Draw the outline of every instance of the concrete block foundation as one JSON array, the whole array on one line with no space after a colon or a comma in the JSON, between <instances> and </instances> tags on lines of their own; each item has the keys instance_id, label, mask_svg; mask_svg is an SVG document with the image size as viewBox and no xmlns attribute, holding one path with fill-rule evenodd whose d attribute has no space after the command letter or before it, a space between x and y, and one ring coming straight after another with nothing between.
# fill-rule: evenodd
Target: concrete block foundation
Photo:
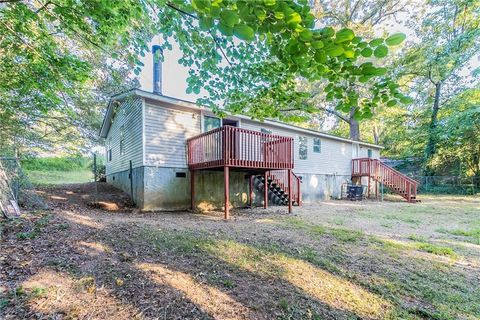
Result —
<instances>
[{"instance_id":1,"label":"concrete block foundation","mask_svg":"<svg viewBox=\"0 0 480 320\"><path fill-rule=\"evenodd\" d=\"M186 168L172 168L144 166L133 169L133 197L136 204L141 210L152 211L157 210L161 211L190 210L190 171ZM350 176L330 174L296 174L302 178L302 202L307 203L313 203L335 198L340 198L342 185L350 181ZM197 209L204 211L224 209L224 175L223 171L195 171L195 185L196 197L195 202ZM244 207L249 205L249 175L245 172L230 171L230 207ZM107 182L130 194L130 187L129 170L107 175ZM258 206L263 206L263 191L257 180L254 184L254 190L253 205ZM275 197L269 197L269 205L276 205Z\"/></svg>"}]
</instances>

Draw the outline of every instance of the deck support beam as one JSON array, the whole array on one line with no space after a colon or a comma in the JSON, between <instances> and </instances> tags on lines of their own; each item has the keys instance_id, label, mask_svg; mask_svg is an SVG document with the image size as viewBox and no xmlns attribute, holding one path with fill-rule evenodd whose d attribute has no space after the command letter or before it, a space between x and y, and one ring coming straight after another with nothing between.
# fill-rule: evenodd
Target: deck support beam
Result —
<instances>
[{"instance_id":1,"label":"deck support beam","mask_svg":"<svg viewBox=\"0 0 480 320\"><path fill-rule=\"evenodd\" d=\"M289 191L288 198L288 212L291 213L292 213L292 200L293 194L292 177L292 170L290 169L288 169L288 187Z\"/></svg>"},{"instance_id":2,"label":"deck support beam","mask_svg":"<svg viewBox=\"0 0 480 320\"><path fill-rule=\"evenodd\" d=\"M194 170L190 170L191 188L191 210L194 210L195 206L195 172Z\"/></svg>"},{"instance_id":3,"label":"deck support beam","mask_svg":"<svg viewBox=\"0 0 480 320\"><path fill-rule=\"evenodd\" d=\"M230 202L229 195L229 168L228 166L224 166L224 194L225 200L224 213L224 217L225 219L229 219L229 200Z\"/></svg>"},{"instance_id":4,"label":"deck support beam","mask_svg":"<svg viewBox=\"0 0 480 320\"><path fill-rule=\"evenodd\" d=\"M253 208L253 185L254 175L250 175L249 180L249 204L250 208Z\"/></svg>"},{"instance_id":5,"label":"deck support beam","mask_svg":"<svg viewBox=\"0 0 480 320\"><path fill-rule=\"evenodd\" d=\"M265 171L264 176L264 209L267 209L268 205L268 173L269 172Z\"/></svg>"}]
</instances>

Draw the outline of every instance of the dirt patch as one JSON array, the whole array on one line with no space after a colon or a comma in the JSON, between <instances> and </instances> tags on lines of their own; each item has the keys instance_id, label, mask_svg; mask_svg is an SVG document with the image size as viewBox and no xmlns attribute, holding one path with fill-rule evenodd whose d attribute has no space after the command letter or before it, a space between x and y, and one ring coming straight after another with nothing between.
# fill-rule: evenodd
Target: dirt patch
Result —
<instances>
[{"instance_id":1,"label":"dirt patch","mask_svg":"<svg viewBox=\"0 0 480 320\"><path fill-rule=\"evenodd\" d=\"M133 209L133 204L130 199L130 197L121 190L105 183L85 183L83 184L73 184L61 186L50 186L38 187L36 193L55 209L84 209L88 208L105 210L114 212L119 211L127 212Z\"/></svg>"}]
</instances>

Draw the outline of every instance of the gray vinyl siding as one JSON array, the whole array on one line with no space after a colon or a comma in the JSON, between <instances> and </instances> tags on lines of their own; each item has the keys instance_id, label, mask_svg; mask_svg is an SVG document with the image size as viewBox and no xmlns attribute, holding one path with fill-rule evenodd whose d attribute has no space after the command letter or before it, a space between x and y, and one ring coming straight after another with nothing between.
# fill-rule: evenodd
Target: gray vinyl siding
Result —
<instances>
[{"instance_id":1,"label":"gray vinyl siding","mask_svg":"<svg viewBox=\"0 0 480 320\"><path fill-rule=\"evenodd\" d=\"M122 101L115 111L115 114L105 142L107 149L110 145L112 152L112 161L106 161L106 174L112 174L129 169L129 161L132 160L133 168L143 166L142 120L142 99L138 97L131 97ZM120 133L122 125L124 129L124 154L120 155Z\"/></svg>"},{"instance_id":2,"label":"gray vinyl siding","mask_svg":"<svg viewBox=\"0 0 480 320\"><path fill-rule=\"evenodd\" d=\"M187 168L186 141L187 139L201 133L201 116L199 111L189 110L177 108L173 105L164 104L160 105L149 103L147 102L145 106L145 135L146 139L145 148L145 165L174 168Z\"/></svg>"},{"instance_id":3,"label":"gray vinyl siding","mask_svg":"<svg viewBox=\"0 0 480 320\"><path fill-rule=\"evenodd\" d=\"M292 129L280 128L272 125L246 120L242 120L242 128L259 131L263 128L269 130L274 134L292 137L294 138L294 172L301 174L326 174L351 175L351 159L354 157L352 143L347 141L342 141L316 135L312 133L303 132ZM307 159L304 160L299 158L299 136L307 137ZM314 138L320 138L321 142L321 153L313 153ZM360 145L358 154L362 157L367 157L367 151L368 147ZM379 158L379 150L372 147L372 158Z\"/></svg>"}]
</instances>

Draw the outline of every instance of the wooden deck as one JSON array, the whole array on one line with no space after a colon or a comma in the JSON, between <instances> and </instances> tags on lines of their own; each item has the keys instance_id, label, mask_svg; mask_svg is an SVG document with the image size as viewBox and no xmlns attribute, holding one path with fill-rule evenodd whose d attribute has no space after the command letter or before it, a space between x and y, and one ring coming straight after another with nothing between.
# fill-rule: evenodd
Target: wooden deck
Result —
<instances>
[{"instance_id":1,"label":"wooden deck","mask_svg":"<svg viewBox=\"0 0 480 320\"><path fill-rule=\"evenodd\" d=\"M268 206L268 191L272 188L281 189L282 193L288 203L289 212L292 212L292 204L293 200L300 206L301 200L300 179L291 171L294 167L293 146L293 138L270 134L229 126L224 126L187 139L188 157L188 165L191 177L191 208L195 208L195 172L199 170L224 170L225 219L229 219L229 171L234 170L240 170L250 172L252 182L253 176L262 173L264 180L264 207ZM250 181L250 190L249 195L251 204L253 193L252 185Z\"/></svg>"},{"instance_id":2,"label":"wooden deck","mask_svg":"<svg viewBox=\"0 0 480 320\"><path fill-rule=\"evenodd\" d=\"M228 166L238 168L250 168L267 170L284 169L293 169L294 164L293 157L293 138L264 133L230 126L226 126L203 133L187 140L188 150L188 165L191 170L211 169L211 168Z\"/></svg>"}]
</instances>

